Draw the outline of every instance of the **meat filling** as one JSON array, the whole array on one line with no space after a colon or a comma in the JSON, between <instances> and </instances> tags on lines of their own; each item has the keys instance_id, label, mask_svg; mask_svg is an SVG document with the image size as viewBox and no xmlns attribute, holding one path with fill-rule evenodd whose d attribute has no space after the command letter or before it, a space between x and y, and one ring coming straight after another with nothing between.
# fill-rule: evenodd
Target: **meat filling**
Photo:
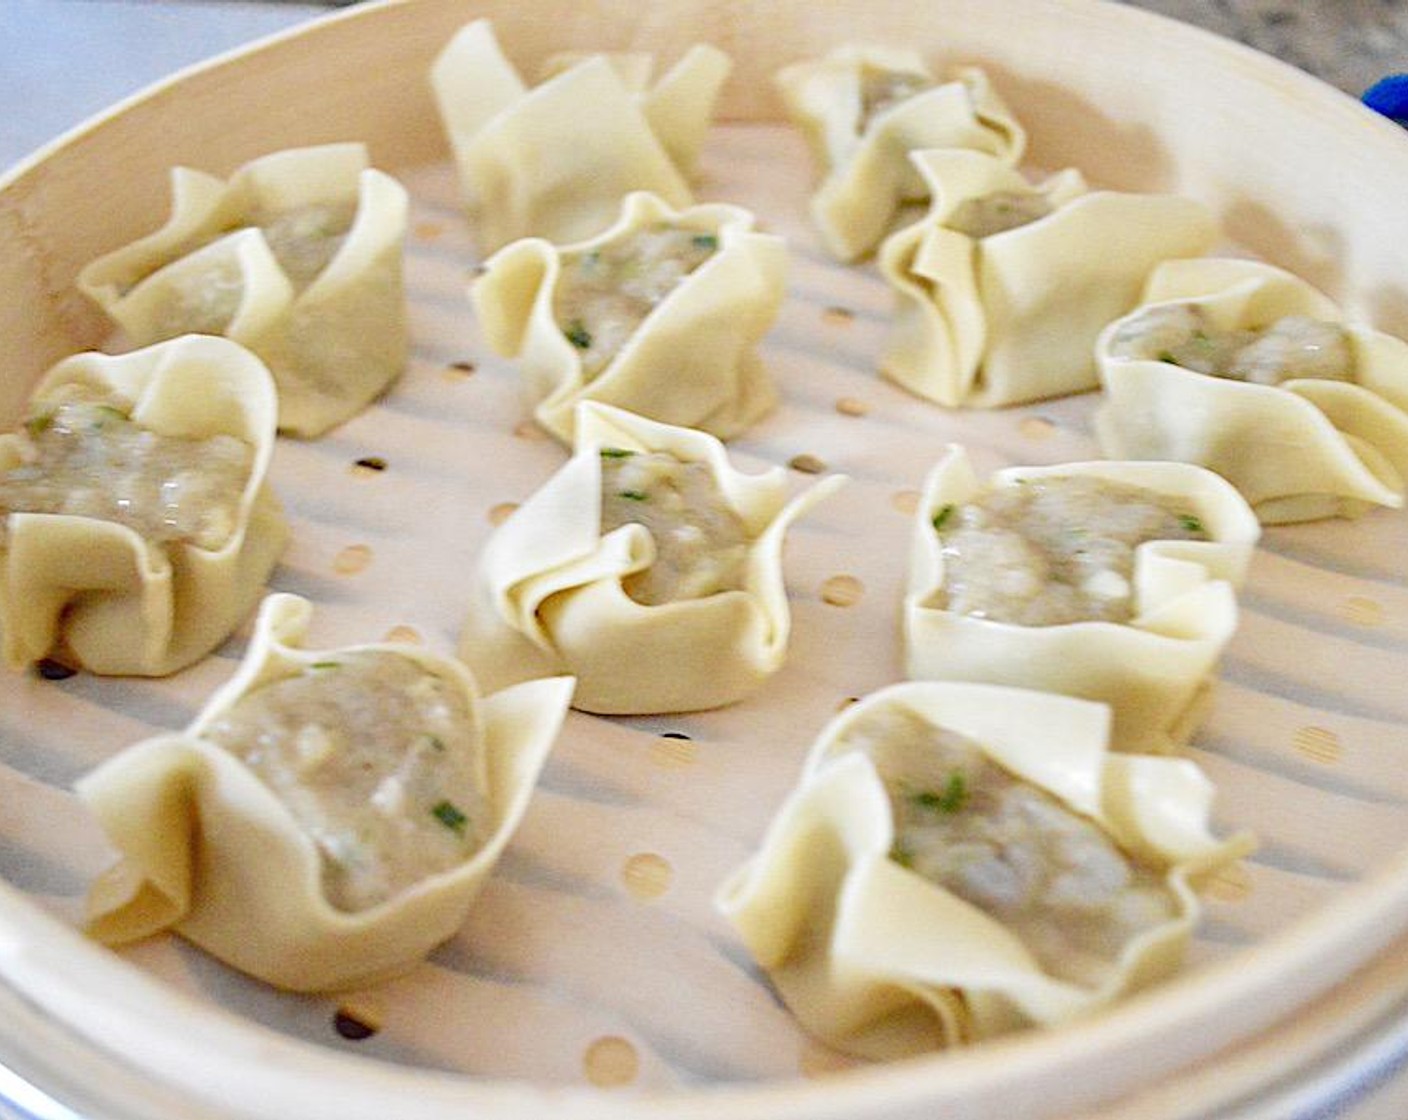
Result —
<instances>
[{"instance_id":1,"label":"meat filling","mask_svg":"<svg viewBox=\"0 0 1408 1120\"><path fill-rule=\"evenodd\" d=\"M857 133L864 133L880 114L926 90L934 87L934 82L924 74L876 67L866 67L862 70L860 87L861 101L861 111L857 126Z\"/></svg>"},{"instance_id":2,"label":"meat filling","mask_svg":"<svg viewBox=\"0 0 1408 1120\"><path fill-rule=\"evenodd\" d=\"M1132 585L1136 550L1141 543L1158 540L1209 540L1201 520L1184 505L1144 488L1087 476L1074 475L1027 479L1018 484L989 487L969 503L942 507L932 520L942 542L944 583L931 605L961 614L1025 626L1049 626L1085 621L1128 622L1134 613Z\"/></svg>"},{"instance_id":3,"label":"meat filling","mask_svg":"<svg viewBox=\"0 0 1408 1120\"><path fill-rule=\"evenodd\" d=\"M189 543L201 549L218 550L228 543L236 528L241 500L252 470L253 450L245 441L226 435L190 440L159 434L131 420L127 404L86 387L72 386L66 396L38 403L25 422L20 464L0 474L0 547L8 542L8 514L20 512L69 515L110 521L128 526L151 544Z\"/></svg>"},{"instance_id":4,"label":"meat filling","mask_svg":"<svg viewBox=\"0 0 1408 1120\"><path fill-rule=\"evenodd\" d=\"M348 913L366 910L402 893L428 877L460 866L478 850L492 830L487 795L480 777L480 744L463 690L408 657L391 651L345 652L249 692L201 734L241 759L276 794L319 850L324 895L333 906Z\"/></svg>"},{"instance_id":5,"label":"meat filling","mask_svg":"<svg viewBox=\"0 0 1408 1120\"><path fill-rule=\"evenodd\" d=\"M665 452L637 453L605 448L602 452L602 533L632 522L645 526L657 546L655 561L646 569L628 576L622 583L627 594L645 606L699 598L743 586L749 538L743 522L727 504L711 470L703 463L683 461Z\"/></svg>"},{"instance_id":6,"label":"meat filling","mask_svg":"<svg viewBox=\"0 0 1408 1120\"><path fill-rule=\"evenodd\" d=\"M579 351L584 379L593 380L610 364L652 310L666 298L680 282L707 261L718 250L718 237L713 233L660 223L628 233L590 250L561 255L561 270L554 295L554 316L565 337Z\"/></svg>"},{"instance_id":7,"label":"meat filling","mask_svg":"<svg viewBox=\"0 0 1408 1120\"><path fill-rule=\"evenodd\" d=\"M1257 329L1219 330L1203 310L1195 305L1177 303L1153 306L1130 318L1113 335L1108 352L1115 357L1163 361L1203 374L1271 386L1299 377L1349 381L1354 380L1354 358L1348 336L1339 325L1303 316L1286 316Z\"/></svg>"},{"instance_id":8,"label":"meat filling","mask_svg":"<svg viewBox=\"0 0 1408 1120\"><path fill-rule=\"evenodd\" d=\"M997 191L967 199L950 214L945 223L948 227L975 239L981 239L1030 224L1052 213L1052 205L1046 195L1031 191Z\"/></svg>"},{"instance_id":9,"label":"meat filling","mask_svg":"<svg viewBox=\"0 0 1408 1120\"><path fill-rule=\"evenodd\" d=\"M931 724L904 708L877 709L847 731L845 746L863 751L872 759L889 795L895 828L891 858L992 916L1023 942L1048 974L1073 983L1095 987L1110 977L1131 940L1177 917L1179 903L1159 872L1121 851L1102 829L1037 786L1021 780L988 758L977 743L955 732Z\"/></svg>"}]
</instances>

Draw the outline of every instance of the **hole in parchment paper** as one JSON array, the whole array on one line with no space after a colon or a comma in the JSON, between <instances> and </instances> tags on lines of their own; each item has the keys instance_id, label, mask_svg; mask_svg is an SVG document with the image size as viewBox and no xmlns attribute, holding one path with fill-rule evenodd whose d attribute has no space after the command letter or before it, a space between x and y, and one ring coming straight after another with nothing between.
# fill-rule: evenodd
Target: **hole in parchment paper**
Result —
<instances>
[{"instance_id":1,"label":"hole in parchment paper","mask_svg":"<svg viewBox=\"0 0 1408 1120\"><path fill-rule=\"evenodd\" d=\"M651 747L651 759L659 766L670 768L692 765L697 759L697 749L691 737L681 732L666 732L659 736Z\"/></svg>"},{"instance_id":2,"label":"hole in parchment paper","mask_svg":"<svg viewBox=\"0 0 1408 1120\"><path fill-rule=\"evenodd\" d=\"M360 1009L355 1010L341 1006L336 1012L333 1019L333 1025L338 1035L351 1041L362 1041L375 1035L381 1029L370 1014Z\"/></svg>"},{"instance_id":3,"label":"hole in parchment paper","mask_svg":"<svg viewBox=\"0 0 1408 1120\"><path fill-rule=\"evenodd\" d=\"M1051 437L1056 431L1056 424L1049 419L1042 417L1028 417L1019 423L1019 431L1022 436L1033 441L1042 441Z\"/></svg>"},{"instance_id":4,"label":"hole in parchment paper","mask_svg":"<svg viewBox=\"0 0 1408 1120\"><path fill-rule=\"evenodd\" d=\"M1223 903L1239 903L1244 901L1252 894L1252 883L1249 871L1240 864L1232 864L1217 871L1206 883L1203 890L1205 897Z\"/></svg>"},{"instance_id":5,"label":"hole in parchment paper","mask_svg":"<svg viewBox=\"0 0 1408 1120\"><path fill-rule=\"evenodd\" d=\"M628 893L638 901L650 901L660 897L670 889L673 878L673 866L662 856L652 853L639 853L628 858L622 868L622 879Z\"/></svg>"},{"instance_id":6,"label":"hole in parchment paper","mask_svg":"<svg viewBox=\"0 0 1408 1120\"><path fill-rule=\"evenodd\" d=\"M829 577L821 586L821 599L831 605L843 607L853 606L861 600L864 594L864 585L858 578L845 574Z\"/></svg>"},{"instance_id":7,"label":"hole in parchment paper","mask_svg":"<svg viewBox=\"0 0 1408 1120\"><path fill-rule=\"evenodd\" d=\"M352 473L357 476L364 477L370 477L385 472L389 465L385 458L378 456L366 456L356 460L352 468Z\"/></svg>"},{"instance_id":8,"label":"hole in parchment paper","mask_svg":"<svg viewBox=\"0 0 1408 1120\"><path fill-rule=\"evenodd\" d=\"M353 575L361 572L371 565L373 557L373 550L368 546L359 544L346 547L338 553L333 562L333 570L340 575Z\"/></svg>"},{"instance_id":9,"label":"hole in parchment paper","mask_svg":"<svg viewBox=\"0 0 1408 1120\"><path fill-rule=\"evenodd\" d=\"M1376 600L1365 596L1349 596L1341 602L1339 612L1342 618L1352 624L1368 628L1383 626L1386 621L1386 612L1382 604Z\"/></svg>"},{"instance_id":10,"label":"hole in parchment paper","mask_svg":"<svg viewBox=\"0 0 1408 1120\"><path fill-rule=\"evenodd\" d=\"M76 675L78 670L59 661L49 658L44 658L34 664L34 672L44 680L56 682L66 680Z\"/></svg>"},{"instance_id":11,"label":"hole in parchment paper","mask_svg":"<svg viewBox=\"0 0 1408 1120\"><path fill-rule=\"evenodd\" d=\"M1326 728L1311 726L1298 728L1292 739L1294 750L1312 761L1326 765L1332 765L1340 761L1342 750L1340 739L1336 733Z\"/></svg>"},{"instance_id":12,"label":"hole in parchment paper","mask_svg":"<svg viewBox=\"0 0 1408 1120\"><path fill-rule=\"evenodd\" d=\"M815 475L822 474L827 468L826 463L818 457L810 454L803 453L795 456L789 460L788 466L799 473Z\"/></svg>"},{"instance_id":13,"label":"hole in parchment paper","mask_svg":"<svg viewBox=\"0 0 1408 1120\"><path fill-rule=\"evenodd\" d=\"M618 1036L603 1036L593 1041L584 1053L583 1064L585 1075L592 1084L602 1088L612 1088L628 1085L635 1081L639 1072L639 1055L632 1042Z\"/></svg>"},{"instance_id":14,"label":"hole in parchment paper","mask_svg":"<svg viewBox=\"0 0 1408 1120\"><path fill-rule=\"evenodd\" d=\"M910 489L905 489L894 492L891 496L890 501L891 507L900 513L908 516L913 514L917 511L921 497L920 491Z\"/></svg>"}]
</instances>

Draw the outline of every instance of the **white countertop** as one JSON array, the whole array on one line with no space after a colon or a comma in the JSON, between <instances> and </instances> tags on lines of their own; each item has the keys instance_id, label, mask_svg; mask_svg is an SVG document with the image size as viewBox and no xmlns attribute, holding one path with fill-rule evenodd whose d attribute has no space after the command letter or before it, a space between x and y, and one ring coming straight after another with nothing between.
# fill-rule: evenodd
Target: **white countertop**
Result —
<instances>
[{"instance_id":1,"label":"white countertop","mask_svg":"<svg viewBox=\"0 0 1408 1120\"><path fill-rule=\"evenodd\" d=\"M329 12L327 5L225 0L0 0L0 105L0 169L25 158L88 117L185 66ZM1356 94L1382 72L1378 68L1396 57L1399 69L1408 69L1408 9L1398 3L1317 5L1151 0L1141 6L1180 16L1271 50ZM1260 1120L1401 1120L1408 1115L1408 1072L1373 1077L1347 1100L1309 1105L1309 1111L1256 1113ZM1405 1041L1389 1039L1376 1060L1398 1057ZM28 1114L7 1112L4 1080L0 1078L0 1119ZM31 1103L35 1116L65 1115L44 1113Z\"/></svg>"}]
</instances>

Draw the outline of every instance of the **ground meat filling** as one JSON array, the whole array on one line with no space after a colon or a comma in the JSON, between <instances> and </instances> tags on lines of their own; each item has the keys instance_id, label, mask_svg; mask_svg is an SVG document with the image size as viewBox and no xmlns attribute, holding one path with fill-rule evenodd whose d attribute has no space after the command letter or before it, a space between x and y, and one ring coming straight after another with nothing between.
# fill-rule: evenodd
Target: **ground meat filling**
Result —
<instances>
[{"instance_id":1,"label":"ground meat filling","mask_svg":"<svg viewBox=\"0 0 1408 1120\"><path fill-rule=\"evenodd\" d=\"M1019 779L988 758L974 741L924 720L905 708L876 709L845 733L844 745L868 753L889 794L895 827L891 858L987 913L1017 935L1048 974L1073 983L1095 986L1109 979L1131 940L1177 917L1179 903L1158 872L1121 851L1099 827L1040 788Z\"/></svg>"},{"instance_id":2,"label":"ground meat filling","mask_svg":"<svg viewBox=\"0 0 1408 1120\"><path fill-rule=\"evenodd\" d=\"M1286 316L1263 327L1220 331L1201 308L1194 305L1177 303L1151 307L1125 321L1110 339L1109 354L1114 357L1163 361L1207 375L1272 386L1294 378L1312 378L1353 381L1355 360L1347 333L1337 324L1302 316Z\"/></svg>"},{"instance_id":3,"label":"ground meat filling","mask_svg":"<svg viewBox=\"0 0 1408 1120\"><path fill-rule=\"evenodd\" d=\"M230 234L249 228L258 228L280 267L298 293L311 284L330 263L345 242L355 219L358 206L356 199L336 202L310 204L278 211L257 211L247 219L202 236L184 245L172 260L180 260ZM238 309L245 285L238 267L231 262L205 269L199 283L173 294L174 303L164 314L161 328L166 333L222 333ZM119 293L125 295L154 273L144 272L119 283Z\"/></svg>"},{"instance_id":4,"label":"ground meat filling","mask_svg":"<svg viewBox=\"0 0 1408 1120\"><path fill-rule=\"evenodd\" d=\"M252 690L201 734L241 759L280 799L319 850L324 896L339 910L357 913L389 900L432 875L460 866L478 850L493 829L477 762L481 747L463 689L408 657L388 650L341 653L291 676Z\"/></svg>"},{"instance_id":5,"label":"ground meat filling","mask_svg":"<svg viewBox=\"0 0 1408 1120\"><path fill-rule=\"evenodd\" d=\"M974 239L981 239L1030 224L1051 214L1053 209L1051 202L1044 194L1028 191L997 191L967 199L950 214L943 224Z\"/></svg>"},{"instance_id":6,"label":"ground meat filling","mask_svg":"<svg viewBox=\"0 0 1408 1120\"><path fill-rule=\"evenodd\" d=\"M932 519L942 543L945 581L930 605L961 614L1024 626L1049 626L1085 621L1128 622L1134 615L1132 582L1136 547L1153 540L1209 540L1201 520L1183 504L1147 489L1083 475L1026 479L1022 483L988 487L967 504L944 506Z\"/></svg>"},{"instance_id":7,"label":"ground meat filling","mask_svg":"<svg viewBox=\"0 0 1408 1120\"><path fill-rule=\"evenodd\" d=\"M567 340L579 351L584 379L590 380L600 375L652 311L686 277L707 261L719 248L719 238L713 233L659 223L627 233L591 250L563 254L554 296L554 317Z\"/></svg>"},{"instance_id":8,"label":"ground meat filling","mask_svg":"<svg viewBox=\"0 0 1408 1120\"><path fill-rule=\"evenodd\" d=\"M651 566L622 580L627 595L645 606L698 598L743 587L749 539L745 525L727 503L708 464L683 461L667 453L602 450L602 533L632 522L645 526L656 544L656 557Z\"/></svg>"},{"instance_id":9,"label":"ground meat filling","mask_svg":"<svg viewBox=\"0 0 1408 1120\"><path fill-rule=\"evenodd\" d=\"M93 389L72 385L64 396L38 403L25 421L20 464L0 474L0 547L8 543L8 514L20 512L69 515L115 522L129 527L151 544L187 543L213 552L227 545L237 526L241 501L252 471L253 447L238 438L221 434L205 439L186 439L158 434L129 419L130 405Z\"/></svg>"},{"instance_id":10,"label":"ground meat filling","mask_svg":"<svg viewBox=\"0 0 1408 1120\"><path fill-rule=\"evenodd\" d=\"M249 224L258 226L276 259L296 290L301 290L311 284L326 268L343 245L355 219L358 204L354 199L341 202L311 204L265 215L255 215Z\"/></svg>"},{"instance_id":11,"label":"ground meat filling","mask_svg":"<svg viewBox=\"0 0 1408 1120\"><path fill-rule=\"evenodd\" d=\"M860 89L861 112L857 125L857 133L864 133L881 113L935 86L933 80L921 73L892 70L876 67L864 67L861 74Z\"/></svg>"}]
</instances>

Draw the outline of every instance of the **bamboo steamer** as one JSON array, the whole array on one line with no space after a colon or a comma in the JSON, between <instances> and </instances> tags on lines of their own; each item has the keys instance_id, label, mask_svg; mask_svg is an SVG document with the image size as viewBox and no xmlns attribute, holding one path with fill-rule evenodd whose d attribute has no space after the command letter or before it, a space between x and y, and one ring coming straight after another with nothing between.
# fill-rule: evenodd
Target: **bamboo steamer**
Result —
<instances>
[{"instance_id":1,"label":"bamboo steamer","mask_svg":"<svg viewBox=\"0 0 1408 1120\"><path fill-rule=\"evenodd\" d=\"M432 58L464 21L486 14L522 73L561 49L641 49L671 60L693 42L711 41L735 60L698 194L750 205L794 246L791 297L767 350L787 403L735 449L753 465L812 453L854 481L797 531L787 562L796 609L792 661L763 693L732 710L671 720L573 717L508 860L460 937L404 981L339 998L287 997L245 981L172 939L113 955L72 931L77 897L108 851L68 791L75 776L156 726L179 726L233 667L240 643L169 682L46 682L10 674L0 690L0 1059L77 1109L126 1118L386 1117L801 1117L1188 1117L1272 1099L1338 1052L1384 1036L1408 996L1408 787L1397 755L1408 748L1407 525L1401 512L1269 531L1244 598L1244 619L1195 754L1221 788L1219 823L1256 829L1264 844L1243 875L1220 883L1186 975L1085 1023L886 1067L853 1068L805 1039L777 1007L708 902L717 880L752 848L817 729L838 703L896 678L895 611L911 490L948 440L965 441L987 466L1093 457L1087 398L985 414L946 415L874 377L889 299L871 269L836 267L820 251L803 213L812 175L797 137L781 123L770 76L779 66L847 41L910 44L939 64L980 63L1031 133L1034 167L1079 166L1097 185L1188 193L1214 206L1232 244L1298 273L1383 330L1408 335L1408 290L1401 278L1408 152L1401 133L1328 86L1246 49L1135 9L1083 0L729 4L680 1L649 6L411 0L354 8L175 76L66 136L0 180L0 334L7 342L0 415L9 424L44 368L75 351L110 344L107 324L72 286L81 265L165 220L168 168L179 163L221 174L275 149L357 138L416 198L409 263L415 361L388 401L318 444L282 444L274 474L295 523L295 542L274 583L323 601L319 645L372 640L399 626L452 649L463 573L498 510L526 496L562 455L526 427L511 368L482 347L462 293L474 257L425 76ZM338 1011L381 1029L356 1043L334 1032ZM391 466L370 480L348 467L370 453Z\"/></svg>"}]
</instances>

